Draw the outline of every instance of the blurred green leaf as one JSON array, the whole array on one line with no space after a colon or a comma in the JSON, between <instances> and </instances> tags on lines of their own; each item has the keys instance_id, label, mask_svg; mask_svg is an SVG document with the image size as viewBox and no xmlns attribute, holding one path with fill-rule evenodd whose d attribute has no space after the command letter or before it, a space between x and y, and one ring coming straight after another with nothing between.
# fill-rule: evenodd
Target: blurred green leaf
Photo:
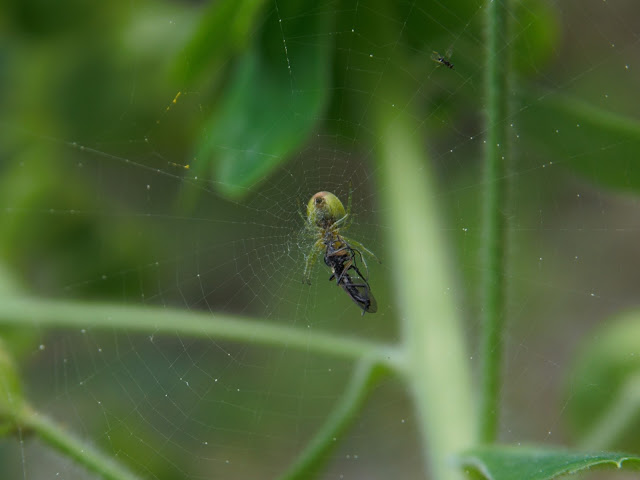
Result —
<instances>
[{"instance_id":1,"label":"blurred green leaf","mask_svg":"<svg viewBox=\"0 0 640 480\"><path fill-rule=\"evenodd\" d=\"M463 467L489 480L549 480L562 475L577 473L598 466L614 466L618 468L627 467L632 464L636 467L640 466L640 457L619 453L584 453L548 448L503 446L485 446L472 449L461 455L458 460Z\"/></svg>"},{"instance_id":2,"label":"blurred green leaf","mask_svg":"<svg viewBox=\"0 0 640 480\"><path fill-rule=\"evenodd\" d=\"M117 2L103 2L99 4L82 0L64 0L56 2L52 2L45 0L23 0L19 1L3 1L3 20L9 23L13 29L39 39L51 39L58 35L63 36L80 32L85 33L84 37L87 41L94 40L87 37L86 32L95 32L97 27L104 34L112 24L110 22L119 16L122 9Z\"/></svg>"},{"instance_id":3,"label":"blurred green leaf","mask_svg":"<svg viewBox=\"0 0 640 480\"><path fill-rule=\"evenodd\" d=\"M121 274L108 279L107 274L123 271L133 264L143 264L152 260L157 247L148 243L139 233L139 222L134 217L123 221L114 212L125 212L126 208L115 202L109 204L108 216L97 200L97 196L76 166L62 162L63 153L51 147L30 146L13 157L13 162L0 178L0 203L7 206L8 211L0 223L0 258L9 270L19 281L29 286L29 290L41 293L60 292L65 286L74 285L82 278L82 284L74 287L75 292L90 296L122 298L123 294L140 295L140 282L128 282ZM152 273L143 273L140 279ZM76 210L80 204L83 210Z\"/></svg>"},{"instance_id":4,"label":"blurred green leaf","mask_svg":"<svg viewBox=\"0 0 640 480\"><path fill-rule=\"evenodd\" d=\"M538 150L550 160L574 171L595 183L618 190L640 192L640 170L638 162L638 153L640 146L640 120L612 113L560 94L547 93L535 96L527 93L523 97L521 110L517 127L520 132L527 132L520 137L528 148Z\"/></svg>"},{"instance_id":5,"label":"blurred green leaf","mask_svg":"<svg viewBox=\"0 0 640 480\"><path fill-rule=\"evenodd\" d=\"M567 397L571 400L565 410L575 436L584 438L583 443L590 446L605 446L609 448L622 448L636 451L640 449L640 438L637 433L640 428L640 310L635 310L623 314L609 321L599 330L593 333L582 347L571 371Z\"/></svg>"},{"instance_id":6,"label":"blurred green leaf","mask_svg":"<svg viewBox=\"0 0 640 480\"><path fill-rule=\"evenodd\" d=\"M515 68L520 74L533 74L538 72L552 55L557 45L560 34L558 15L549 3L538 0L525 0L527 1L516 2L514 6L515 10L514 15L516 24L524 27L522 33L515 37L512 56L512 61Z\"/></svg>"},{"instance_id":7,"label":"blurred green leaf","mask_svg":"<svg viewBox=\"0 0 640 480\"><path fill-rule=\"evenodd\" d=\"M17 284L17 278L16 280L10 271L4 263L0 262L0 296L14 295L18 293L20 289Z\"/></svg>"},{"instance_id":8,"label":"blurred green leaf","mask_svg":"<svg viewBox=\"0 0 640 480\"><path fill-rule=\"evenodd\" d=\"M12 430L17 412L22 408L24 402L20 379L14 362L6 348L4 341L0 338L0 436Z\"/></svg>"},{"instance_id":9,"label":"blurred green leaf","mask_svg":"<svg viewBox=\"0 0 640 480\"><path fill-rule=\"evenodd\" d=\"M305 16L281 23L287 37L279 33L280 25L278 16L273 16L266 28L267 32L242 57L220 101L219 110L213 114L197 149L196 167L199 171L210 167L222 193L232 197L246 193L246 188L263 179L282 163L306 140L319 119L328 99L330 56L328 29L329 14ZM283 38L289 39L285 46Z\"/></svg>"},{"instance_id":10,"label":"blurred green leaf","mask_svg":"<svg viewBox=\"0 0 640 480\"><path fill-rule=\"evenodd\" d=\"M444 54L454 41L455 50L458 50L458 41L463 31L471 35L481 34L482 15L475 15L478 11L478 5L465 0L453 0L446 2L429 2L428 7L425 1L422 6L409 3L380 1L371 9L369 21L367 25L370 29L366 34L375 34L375 29L389 30L389 23L383 18L376 18L376 12L383 11L391 17L405 19L406 27L402 26L403 33L406 37L412 49L422 50L429 57L433 50L441 50ZM415 9L419 9L428 15L416 15L412 13ZM360 14L367 15L367 11Z\"/></svg>"},{"instance_id":11,"label":"blurred green leaf","mask_svg":"<svg viewBox=\"0 0 640 480\"><path fill-rule=\"evenodd\" d=\"M213 3L204 14L196 31L189 42L181 53L177 66L179 78L188 83L192 82L196 77L204 71L218 66L230 57L246 48L264 0L222 0Z\"/></svg>"}]
</instances>

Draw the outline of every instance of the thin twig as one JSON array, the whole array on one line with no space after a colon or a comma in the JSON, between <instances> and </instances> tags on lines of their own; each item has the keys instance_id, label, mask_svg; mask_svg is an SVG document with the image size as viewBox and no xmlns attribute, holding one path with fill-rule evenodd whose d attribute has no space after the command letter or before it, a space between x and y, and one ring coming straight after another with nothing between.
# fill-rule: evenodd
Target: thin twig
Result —
<instances>
[{"instance_id":1,"label":"thin twig","mask_svg":"<svg viewBox=\"0 0 640 480\"><path fill-rule=\"evenodd\" d=\"M323 463L327 462L329 453L337 444L337 439L353 422L372 389L380 378L387 370L367 359L363 359L357 365L352 378L343 396L322 427L299 456L296 461L280 479L285 480L311 479L318 474Z\"/></svg>"},{"instance_id":2,"label":"thin twig","mask_svg":"<svg viewBox=\"0 0 640 480\"><path fill-rule=\"evenodd\" d=\"M88 470L97 474L106 480L135 480L139 478L114 460L113 456L104 454L87 442L76 437L62 426L55 423L45 416L25 408L16 420L24 429L38 436L42 441L83 466Z\"/></svg>"}]
</instances>

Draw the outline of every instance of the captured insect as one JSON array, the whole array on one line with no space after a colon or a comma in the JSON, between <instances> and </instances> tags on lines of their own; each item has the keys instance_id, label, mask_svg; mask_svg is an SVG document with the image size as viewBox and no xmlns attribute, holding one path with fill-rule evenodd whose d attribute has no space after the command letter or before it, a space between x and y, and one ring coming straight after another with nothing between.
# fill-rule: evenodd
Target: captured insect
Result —
<instances>
[{"instance_id":1,"label":"captured insect","mask_svg":"<svg viewBox=\"0 0 640 480\"><path fill-rule=\"evenodd\" d=\"M448 50L445 56L442 55L435 51L433 51L431 58L435 61L453 70L455 66L446 58L451 56L451 52L452 51Z\"/></svg>"},{"instance_id":2,"label":"captured insect","mask_svg":"<svg viewBox=\"0 0 640 480\"><path fill-rule=\"evenodd\" d=\"M310 284L311 271L317 259L318 255L323 254L325 263L331 270L332 274L328 280L336 280L336 282L362 310L362 316L366 312L374 314L377 310L377 303L371 292L368 280L368 268L362 252L366 253L379 262L376 256L359 242L347 239L340 233L349 228L351 221L351 213L352 195L350 190L346 212L341 201L332 193L321 191L312 196L307 205L306 218L302 215L305 222L305 227L315 240L310 252L306 256L303 282ZM358 265L358 261L362 262L366 274L363 274Z\"/></svg>"}]
</instances>

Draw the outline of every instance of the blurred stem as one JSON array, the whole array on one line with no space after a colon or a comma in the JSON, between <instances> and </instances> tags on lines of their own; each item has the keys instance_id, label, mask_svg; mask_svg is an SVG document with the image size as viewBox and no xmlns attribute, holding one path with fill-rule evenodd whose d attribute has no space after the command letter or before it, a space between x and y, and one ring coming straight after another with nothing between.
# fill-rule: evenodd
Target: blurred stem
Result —
<instances>
[{"instance_id":1,"label":"blurred stem","mask_svg":"<svg viewBox=\"0 0 640 480\"><path fill-rule=\"evenodd\" d=\"M414 401L423 442L424 459L431 478L440 480L461 478L462 474L452 466L452 457L470 446L473 440L473 406L471 402L470 374L465 349L461 320L455 308L447 244L443 237L434 185L423 145L423 132L414 130L415 120L410 111L387 108L377 112L376 129L379 140L379 179L382 206L387 213L388 233L387 243L391 246L392 277L399 310L397 314L402 320L404 353L406 357L405 374ZM384 91L404 95L409 90L393 84L385 86ZM396 104L409 105L408 97L405 102Z\"/></svg>"},{"instance_id":2,"label":"blurred stem","mask_svg":"<svg viewBox=\"0 0 640 480\"><path fill-rule=\"evenodd\" d=\"M149 334L181 334L195 337L224 339L246 343L274 346L284 346L312 353L323 354L350 359L372 358L393 368L398 368L399 357L394 346L327 333L321 333L299 328L229 315L216 314L150 306L137 306L71 301L46 300L30 297L0 297L0 325L16 324L24 327L30 325L46 328L78 328L119 329L123 331Z\"/></svg>"},{"instance_id":3,"label":"blurred stem","mask_svg":"<svg viewBox=\"0 0 640 480\"><path fill-rule=\"evenodd\" d=\"M106 480L137 480L136 476L114 461L112 456L102 453L84 441L75 437L61 426L56 424L45 416L39 414L27 408L23 408L16 419L19 425L26 430L36 434L42 441L83 466L88 470L97 474Z\"/></svg>"},{"instance_id":4,"label":"blurred stem","mask_svg":"<svg viewBox=\"0 0 640 480\"><path fill-rule=\"evenodd\" d=\"M506 220L504 215L507 191L506 182L508 152L507 148L508 86L509 67L508 0L488 0L486 9L487 21L487 45L485 90L487 117L487 145L485 153L484 194L484 229L485 241L483 249L484 261L483 295L482 370L481 382L482 390L479 416L480 424L478 433L480 442L489 443L496 441L499 419L499 397L502 373L503 335L505 316L505 278L504 274L506 253Z\"/></svg>"},{"instance_id":5,"label":"blurred stem","mask_svg":"<svg viewBox=\"0 0 640 480\"><path fill-rule=\"evenodd\" d=\"M35 433L43 441L53 448L77 462L90 471L98 474L103 478L109 480L134 480L138 478L116 462L109 456L100 452L86 443L70 434L61 426L56 424L47 418L35 412L28 406L23 397L19 373L13 360L0 338L0 437L18 432L22 441L23 435ZM4 303L7 297L0 297L0 303Z\"/></svg>"},{"instance_id":6,"label":"blurred stem","mask_svg":"<svg viewBox=\"0 0 640 480\"><path fill-rule=\"evenodd\" d=\"M624 385L620 388L616 398L605 412L601 414L592 430L588 433L580 443L580 447L586 450L601 450L612 448L614 442L634 424L633 419L637 417L640 413L640 375L636 374L628 379Z\"/></svg>"},{"instance_id":7,"label":"blurred stem","mask_svg":"<svg viewBox=\"0 0 640 480\"><path fill-rule=\"evenodd\" d=\"M309 479L318 475L323 464L329 460L328 453L338 445L336 440L354 421L358 412L362 407L372 389L388 370L365 358L357 364L352 378L343 396L330 415L325 423L287 472L280 479L287 480Z\"/></svg>"}]
</instances>

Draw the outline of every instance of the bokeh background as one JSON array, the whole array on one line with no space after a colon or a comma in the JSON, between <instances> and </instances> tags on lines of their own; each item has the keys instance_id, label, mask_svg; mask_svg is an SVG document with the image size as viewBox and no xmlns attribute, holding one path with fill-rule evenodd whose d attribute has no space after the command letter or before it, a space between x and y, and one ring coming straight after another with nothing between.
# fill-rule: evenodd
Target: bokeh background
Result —
<instances>
[{"instance_id":1,"label":"bokeh background","mask_svg":"<svg viewBox=\"0 0 640 480\"><path fill-rule=\"evenodd\" d=\"M481 225L484 79L483 1L381 1L117 1L111 2L4 0L0 12L0 268L2 289L39 297L173 307L244 315L280 323L388 341L398 338L398 313L390 283L389 253L403 246L385 244L385 205L380 203L375 150L381 135L373 115L379 105L411 111L429 159L424 167L435 171L445 234L454 254L456 306L465 318L471 363L477 368ZM506 442L575 445L617 401L632 413L610 447L639 453L638 423L640 403L629 391L640 367L639 252L640 57L637 2L514 0L512 30L512 144L510 175L509 234L507 360L501 433ZM19 366L29 402L82 437L114 455L146 479L273 478L285 469L340 397L351 369L349 363L288 350L172 336L86 329L50 331L30 326L0 330ZM382 265L369 265L379 313L362 317L343 292L326 282L324 265L317 266L312 287L301 285L303 259L311 240L302 233L301 207L316 191L329 190L345 199L353 188L354 237L381 256ZM383 383L333 455L323 478L418 478L422 467L413 415L401 385L391 380ZM94 478L32 438L0 440L2 478ZM455 64L453 71L431 60L435 50ZM621 473L598 473L599 478L626 478Z\"/></svg>"}]
</instances>

